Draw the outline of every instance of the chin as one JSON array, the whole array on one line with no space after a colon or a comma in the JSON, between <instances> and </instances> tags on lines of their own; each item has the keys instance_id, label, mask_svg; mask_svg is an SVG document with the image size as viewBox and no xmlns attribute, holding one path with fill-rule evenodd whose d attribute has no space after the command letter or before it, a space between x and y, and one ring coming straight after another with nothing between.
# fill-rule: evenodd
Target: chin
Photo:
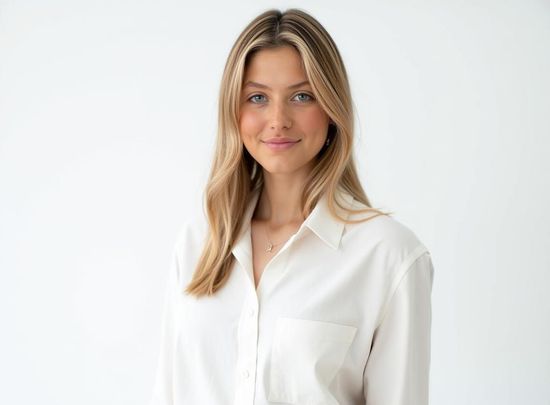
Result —
<instances>
[{"instance_id":1,"label":"chin","mask_svg":"<svg viewBox=\"0 0 550 405\"><path fill-rule=\"evenodd\" d=\"M264 171L273 174L291 174L295 173L300 170L303 170L308 164L308 162L304 162L296 163L294 162L291 164L283 162L271 162L266 164L261 164Z\"/></svg>"},{"instance_id":2,"label":"chin","mask_svg":"<svg viewBox=\"0 0 550 405\"><path fill-rule=\"evenodd\" d=\"M290 174L294 172L295 171L287 168L283 169L277 168L275 169L264 169L264 172L274 175L277 175Z\"/></svg>"}]
</instances>

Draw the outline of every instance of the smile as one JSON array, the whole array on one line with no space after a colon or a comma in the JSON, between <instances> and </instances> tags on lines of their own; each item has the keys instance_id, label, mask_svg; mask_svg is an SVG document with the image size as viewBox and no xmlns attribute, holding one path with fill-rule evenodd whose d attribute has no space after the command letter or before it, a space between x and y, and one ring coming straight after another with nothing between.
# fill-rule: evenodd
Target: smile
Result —
<instances>
[{"instance_id":1,"label":"smile","mask_svg":"<svg viewBox=\"0 0 550 405\"><path fill-rule=\"evenodd\" d=\"M289 149L299 142L301 141L295 141L293 142L263 142L266 146L272 150L285 150Z\"/></svg>"}]
</instances>

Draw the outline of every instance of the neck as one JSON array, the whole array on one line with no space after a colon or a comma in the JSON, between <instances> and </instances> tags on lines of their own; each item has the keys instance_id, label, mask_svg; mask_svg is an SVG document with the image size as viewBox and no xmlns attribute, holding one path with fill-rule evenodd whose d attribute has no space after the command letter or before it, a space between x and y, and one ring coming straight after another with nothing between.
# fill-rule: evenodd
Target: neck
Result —
<instances>
[{"instance_id":1,"label":"neck","mask_svg":"<svg viewBox=\"0 0 550 405\"><path fill-rule=\"evenodd\" d=\"M305 176L298 176L294 173L290 174L270 173L264 170L264 184L254 214L254 219L267 222L273 227L277 227L292 223L300 223L304 221L301 208L301 197L305 181Z\"/></svg>"}]
</instances>

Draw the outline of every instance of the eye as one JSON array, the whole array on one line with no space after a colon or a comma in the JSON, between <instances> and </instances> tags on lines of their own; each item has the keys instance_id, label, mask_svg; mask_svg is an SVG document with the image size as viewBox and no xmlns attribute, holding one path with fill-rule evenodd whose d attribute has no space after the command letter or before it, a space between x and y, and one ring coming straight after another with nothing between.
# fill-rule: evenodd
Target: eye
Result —
<instances>
[{"instance_id":1,"label":"eye","mask_svg":"<svg viewBox=\"0 0 550 405\"><path fill-rule=\"evenodd\" d=\"M256 97L265 97L261 94L257 94L250 96L247 100L257 104L257 102L253 101L255 98Z\"/></svg>"},{"instance_id":2,"label":"eye","mask_svg":"<svg viewBox=\"0 0 550 405\"><path fill-rule=\"evenodd\" d=\"M296 94L295 98L299 96L303 96L297 101L303 102L307 102L312 101L315 99L310 94L302 92L303 93L300 93ZM248 101L254 104L259 104L264 102L266 100L262 101L261 99L258 99L258 97L264 97L265 99L265 96L261 94L255 94L250 96L247 100Z\"/></svg>"},{"instance_id":3,"label":"eye","mask_svg":"<svg viewBox=\"0 0 550 405\"><path fill-rule=\"evenodd\" d=\"M306 93L299 93L295 96L297 97L298 96L306 96L306 97L304 100L303 98L299 101L309 101L313 100L313 97L310 95Z\"/></svg>"}]
</instances>

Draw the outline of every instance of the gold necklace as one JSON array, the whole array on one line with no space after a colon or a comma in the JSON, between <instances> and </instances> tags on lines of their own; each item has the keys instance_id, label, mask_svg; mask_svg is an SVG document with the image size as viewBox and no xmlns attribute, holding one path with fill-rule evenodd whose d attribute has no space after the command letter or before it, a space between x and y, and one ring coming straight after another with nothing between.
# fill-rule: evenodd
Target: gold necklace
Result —
<instances>
[{"instance_id":1,"label":"gold necklace","mask_svg":"<svg viewBox=\"0 0 550 405\"><path fill-rule=\"evenodd\" d=\"M267 228L268 228L266 223L265 227L265 231L268 242L267 248L264 250L267 252L272 252L273 247L277 246L287 241L290 237L285 240L285 241L275 244L272 243L269 237L269 234Z\"/></svg>"}]
</instances>

